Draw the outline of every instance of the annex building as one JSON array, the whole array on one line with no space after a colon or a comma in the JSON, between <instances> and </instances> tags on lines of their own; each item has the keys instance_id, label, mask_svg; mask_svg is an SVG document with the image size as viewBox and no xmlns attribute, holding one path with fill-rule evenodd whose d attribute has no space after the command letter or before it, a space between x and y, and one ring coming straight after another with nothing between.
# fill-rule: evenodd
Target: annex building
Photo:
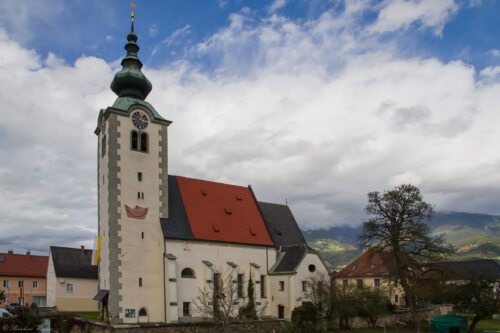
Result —
<instances>
[{"instance_id":1,"label":"annex building","mask_svg":"<svg viewBox=\"0 0 500 333\"><path fill-rule=\"evenodd\" d=\"M168 128L172 123L161 115L146 99L153 86L141 70L142 64L138 56L139 48L132 15L132 26L125 46L126 54L121 63L123 68L115 75L110 87L118 96L113 105L100 111L95 132L98 138L98 232L101 242L98 267L99 293L95 296L105 317L112 323L163 322L189 321L209 317L194 303L202 291L213 292L221 281L223 273L230 274L232 283L236 285L235 316L239 307L247 303L247 286L250 279L255 283L255 307L264 315L283 318L290 317L293 308L302 304L306 279L314 274L327 273L326 267L316 252L308 246L288 206L258 201L251 187L226 184L168 174Z\"/></svg>"}]
</instances>

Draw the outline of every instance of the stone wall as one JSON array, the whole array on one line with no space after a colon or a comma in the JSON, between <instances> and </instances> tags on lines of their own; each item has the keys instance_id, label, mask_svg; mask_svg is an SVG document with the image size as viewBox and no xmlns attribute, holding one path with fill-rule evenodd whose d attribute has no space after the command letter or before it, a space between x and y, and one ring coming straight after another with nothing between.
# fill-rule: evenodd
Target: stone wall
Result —
<instances>
[{"instance_id":1,"label":"stone wall","mask_svg":"<svg viewBox=\"0 0 500 333\"><path fill-rule=\"evenodd\" d=\"M131 325L117 325L111 326L102 324L97 322L81 320L77 320L69 333L85 333L89 332L96 333L151 333L218 333L223 331L221 325L211 322L188 323L170 324L153 324ZM282 321L276 320L261 320L257 321L233 322L228 329L232 333L283 333Z\"/></svg>"}]
</instances>

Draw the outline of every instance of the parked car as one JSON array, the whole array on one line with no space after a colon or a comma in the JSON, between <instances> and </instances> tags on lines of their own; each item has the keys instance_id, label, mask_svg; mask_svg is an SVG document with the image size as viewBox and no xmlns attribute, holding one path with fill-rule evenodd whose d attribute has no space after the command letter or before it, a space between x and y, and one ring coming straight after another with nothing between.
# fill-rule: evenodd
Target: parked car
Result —
<instances>
[{"instance_id":1,"label":"parked car","mask_svg":"<svg viewBox=\"0 0 500 333\"><path fill-rule=\"evenodd\" d=\"M0 309L0 317L13 317L13 315L8 311L4 309Z\"/></svg>"},{"instance_id":2,"label":"parked car","mask_svg":"<svg viewBox=\"0 0 500 333\"><path fill-rule=\"evenodd\" d=\"M26 306L22 305L18 303L12 303L7 305L6 304L5 310L13 314L17 314L26 310Z\"/></svg>"}]
</instances>

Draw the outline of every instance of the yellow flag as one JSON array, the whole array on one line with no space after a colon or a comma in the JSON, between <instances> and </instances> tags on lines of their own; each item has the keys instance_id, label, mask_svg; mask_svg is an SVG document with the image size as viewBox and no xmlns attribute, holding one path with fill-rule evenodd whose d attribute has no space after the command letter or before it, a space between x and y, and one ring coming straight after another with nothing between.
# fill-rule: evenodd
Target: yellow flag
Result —
<instances>
[{"instance_id":1,"label":"yellow flag","mask_svg":"<svg viewBox=\"0 0 500 333\"><path fill-rule=\"evenodd\" d=\"M97 236L94 241L94 245L92 255L92 264L93 266L97 266L98 265L101 247L102 236Z\"/></svg>"}]
</instances>

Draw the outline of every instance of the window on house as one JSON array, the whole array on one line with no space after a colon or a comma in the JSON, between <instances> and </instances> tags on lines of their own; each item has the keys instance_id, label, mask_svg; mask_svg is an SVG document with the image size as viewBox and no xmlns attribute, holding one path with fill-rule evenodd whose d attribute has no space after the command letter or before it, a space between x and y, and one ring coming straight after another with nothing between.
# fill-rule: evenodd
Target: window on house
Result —
<instances>
[{"instance_id":1,"label":"window on house","mask_svg":"<svg viewBox=\"0 0 500 333\"><path fill-rule=\"evenodd\" d=\"M302 281L302 291L305 292L307 291L307 281Z\"/></svg>"},{"instance_id":2,"label":"window on house","mask_svg":"<svg viewBox=\"0 0 500 333\"><path fill-rule=\"evenodd\" d=\"M194 278L196 277L194 272L193 269L189 268L184 268L181 272L181 277L184 278Z\"/></svg>"},{"instance_id":3,"label":"window on house","mask_svg":"<svg viewBox=\"0 0 500 333\"><path fill-rule=\"evenodd\" d=\"M143 177L141 176L143 176L142 172L138 172L138 181L142 181Z\"/></svg>"},{"instance_id":4,"label":"window on house","mask_svg":"<svg viewBox=\"0 0 500 333\"><path fill-rule=\"evenodd\" d=\"M142 287L143 286L142 277L139 277L139 287Z\"/></svg>"},{"instance_id":5,"label":"window on house","mask_svg":"<svg viewBox=\"0 0 500 333\"><path fill-rule=\"evenodd\" d=\"M135 318L135 309L125 309L125 318Z\"/></svg>"},{"instance_id":6,"label":"window on house","mask_svg":"<svg viewBox=\"0 0 500 333\"><path fill-rule=\"evenodd\" d=\"M237 290L238 298L242 298L244 297L243 293L244 275L242 274L238 274L237 279Z\"/></svg>"},{"instance_id":7,"label":"window on house","mask_svg":"<svg viewBox=\"0 0 500 333\"><path fill-rule=\"evenodd\" d=\"M103 158L106 154L106 136L105 134L102 138L101 143L101 154Z\"/></svg>"},{"instance_id":8,"label":"window on house","mask_svg":"<svg viewBox=\"0 0 500 333\"><path fill-rule=\"evenodd\" d=\"M311 272L315 272L316 270L316 266L314 264L310 264L308 267L308 270Z\"/></svg>"},{"instance_id":9,"label":"window on house","mask_svg":"<svg viewBox=\"0 0 500 333\"><path fill-rule=\"evenodd\" d=\"M140 140L140 151L143 152L148 152L148 137L147 133L141 133Z\"/></svg>"},{"instance_id":10,"label":"window on house","mask_svg":"<svg viewBox=\"0 0 500 333\"><path fill-rule=\"evenodd\" d=\"M131 133L131 149L134 150L138 150L138 140L139 142L138 132L134 130Z\"/></svg>"},{"instance_id":11,"label":"window on house","mask_svg":"<svg viewBox=\"0 0 500 333\"><path fill-rule=\"evenodd\" d=\"M147 316L147 311L143 306L139 311L138 315L139 317L143 316Z\"/></svg>"},{"instance_id":12,"label":"window on house","mask_svg":"<svg viewBox=\"0 0 500 333\"><path fill-rule=\"evenodd\" d=\"M261 275L260 280L260 284L261 298L266 298L266 275Z\"/></svg>"},{"instance_id":13,"label":"window on house","mask_svg":"<svg viewBox=\"0 0 500 333\"><path fill-rule=\"evenodd\" d=\"M144 192L141 192L141 199L144 199Z\"/></svg>"},{"instance_id":14,"label":"window on house","mask_svg":"<svg viewBox=\"0 0 500 333\"><path fill-rule=\"evenodd\" d=\"M357 287L362 288L363 286L363 279L357 279L356 283L357 281Z\"/></svg>"},{"instance_id":15,"label":"window on house","mask_svg":"<svg viewBox=\"0 0 500 333\"><path fill-rule=\"evenodd\" d=\"M9 288L9 280L3 280L3 288Z\"/></svg>"},{"instance_id":16,"label":"window on house","mask_svg":"<svg viewBox=\"0 0 500 333\"><path fill-rule=\"evenodd\" d=\"M141 232L141 238L144 239L144 232Z\"/></svg>"},{"instance_id":17,"label":"window on house","mask_svg":"<svg viewBox=\"0 0 500 333\"><path fill-rule=\"evenodd\" d=\"M279 289L277 290L281 291L284 291L285 285L284 281L279 281Z\"/></svg>"},{"instance_id":18,"label":"window on house","mask_svg":"<svg viewBox=\"0 0 500 333\"><path fill-rule=\"evenodd\" d=\"M73 285L74 284L68 284L66 285L67 293L73 293L74 290Z\"/></svg>"},{"instance_id":19,"label":"window on house","mask_svg":"<svg viewBox=\"0 0 500 333\"><path fill-rule=\"evenodd\" d=\"M18 282L18 286L19 288L23 288L24 286L24 281L23 280L19 280Z\"/></svg>"},{"instance_id":20,"label":"window on house","mask_svg":"<svg viewBox=\"0 0 500 333\"><path fill-rule=\"evenodd\" d=\"M374 286L377 288L381 287L380 286L380 279L376 278L375 280L374 278Z\"/></svg>"},{"instance_id":21,"label":"window on house","mask_svg":"<svg viewBox=\"0 0 500 333\"><path fill-rule=\"evenodd\" d=\"M38 281L33 281L32 284L32 288L34 289L38 289Z\"/></svg>"},{"instance_id":22,"label":"window on house","mask_svg":"<svg viewBox=\"0 0 500 333\"><path fill-rule=\"evenodd\" d=\"M190 302L183 302L183 316L188 316L192 315L190 313Z\"/></svg>"},{"instance_id":23,"label":"window on house","mask_svg":"<svg viewBox=\"0 0 500 333\"><path fill-rule=\"evenodd\" d=\"M348 279L343 279L343 288L348 288L349 284L349 283Z\"/></svg>"},{"instance_id":24,"label":"window on house","mask_svg":"<svg viewBox=\"0 0 500 333\"><path fill-rule=\"evenodd\" d=\"M399 297L396 293L395 298L395 303L398 304L399 302Z\"/></svg>"},{"instance_id":25,"label":"window on house","mask_svg":"<svg viewBox=\"0 0 500 333\"><path fill-rule=\"evenodd\" d=\"M140 199L141 197L141 193L139 192L137 192L137 198Z\"/></svg>"}]
</instances>

